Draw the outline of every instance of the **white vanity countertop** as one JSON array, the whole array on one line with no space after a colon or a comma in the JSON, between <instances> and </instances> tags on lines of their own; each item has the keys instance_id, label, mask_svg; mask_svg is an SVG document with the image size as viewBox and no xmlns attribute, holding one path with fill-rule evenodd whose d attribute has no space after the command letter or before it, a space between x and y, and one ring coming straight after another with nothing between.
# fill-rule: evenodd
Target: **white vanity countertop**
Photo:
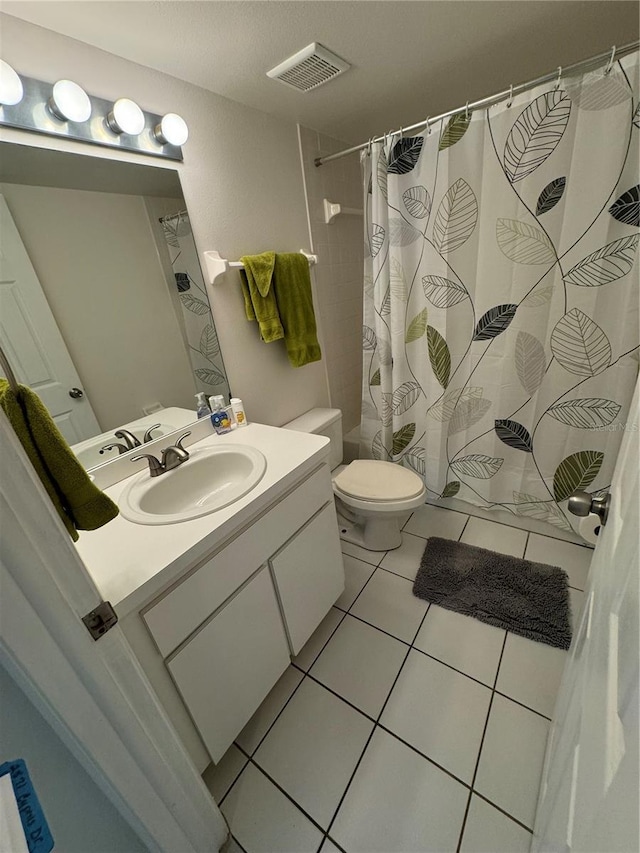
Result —
<instances>
[{"instance_id":1,"label":"white vanity countertop","mask_svg":"<svg viewBox=\"0 0 640 853\"><path fill-rule=\"evenodd\" d=\"M251 425L224 435L212 433L191 447L203 448L223 443L248 445L261 451L267 459L267 467L263 478L251 492L231 505L196 519L168 525L142 525L127 521L121 515L97 531L82 531L76 546L103 598L111 602L121 618L142 606L179 577L182 572L244 527L259 515L277 498L327 459L329 452L329 438L257 424ZM105 493L117 503L131 477L105 489Z\"/></svg>"}]
</instances>

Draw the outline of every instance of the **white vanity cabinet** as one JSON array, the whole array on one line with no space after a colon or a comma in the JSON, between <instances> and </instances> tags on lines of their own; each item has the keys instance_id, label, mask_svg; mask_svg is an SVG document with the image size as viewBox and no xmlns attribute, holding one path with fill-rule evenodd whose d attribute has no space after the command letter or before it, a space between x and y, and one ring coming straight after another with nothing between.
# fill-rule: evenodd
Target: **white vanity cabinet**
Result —
<instances>
[{"instance_id":1,"label":"white vanity cabinet","mask_svg":"<svg viewBox=\"0 0 640 853\"><path fill-rule=\"evenodd\" d=\"M329 469L326 463L280 498L236 536L221 545L184 574L173 586L139 612L209 755L217 763L341 593L344 587L344 572ZM153 683L151 668L140 658ZM166 711L172 716L171 706L165 701ZM184 713L179 724L184 728Z\"/></svg>"},{"instance_id":2,"label":"white vanity cabinet","mask_svg":"<svg viewBox=\"0 0 640 853\"><path fill-rule=\"evenodd\" d=\"M218 761L290 662L288 643L268 567L264 567L167 662L167 666L200 732L202 738L213 760Z\"/></svg>"},{"instance_id":3,"label":"white vanity cabinet","mask_svg":"<svg viewBox=\"0 0 640 853\"><path fill-rule=\"evenodd\" d=\"M291 650L294 655L298 654L317 626L344 588L344 572L339 539L336 535L336 517L334 503L332 501L322 509L269 561L285 618Z\"/></svg>"}]
</instances>

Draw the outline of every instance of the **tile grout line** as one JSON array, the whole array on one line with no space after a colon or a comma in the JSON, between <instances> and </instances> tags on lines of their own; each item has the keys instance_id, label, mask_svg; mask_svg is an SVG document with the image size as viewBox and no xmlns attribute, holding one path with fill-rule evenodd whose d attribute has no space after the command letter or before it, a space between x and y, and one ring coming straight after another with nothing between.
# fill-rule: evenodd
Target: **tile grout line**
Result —
<instances>
[{"instance_id":1,"label":"tile grout line","mask_svg":"<svg viewBox=\"0 0 640 853\"><path fill-rule=\"evenodd\" d=\"M458 842L456 849L456 853L460 853L470 807L474 791L474 787L479 767L486 734L493 705L495 690L498 680L500 668L506 646L508 632L505 632L502 648L493 684L491 695L477 757L473 775L471 780L470 791L460 831Z\"/></svg>"},{"instance_id":2,"label":"tile grout line","mask_svg":"<svg viewBox=\"0 0 640 853\"><path fill-rule=\"evenodd\" d=\"M406 654L379 713L368 739L357 762L339 801L335 811L325 833L329 835L332 827L343 804L352 783L366 753L370 743L376 731L379 726L379 722L403 669L412 647L413 641L407 650ZM430 609L430 603L421 620L414 637L414 642Z\"/></svg>"},{"instance_id":3,"label":"tile grout line","mask_svg":"<svg viewBox=\"0 0 640 853\"><path fill-rule=\"evenodd\" d=\"M509 813L502 807L498 805L487 797L476 790L473 790L473 794L494 808L519 826L533 836L533 830L528 827L518 819Z\"/></svg>"},{"instance_id":4,"label":"tile grout line","mask_svg":"<svg viewBox=\"0 0 640 853\"><path fill-rule=\"evenodd\" d=\"M460 532L458 539L455 541L461 542L462 537L471 519L471 515L467 515L467 519L464 524L461 533Z\"/></svg>"},{"instance_id":5,"label":"tile grout line","mask_svg":"<svg viewBox=\"0 0 640 853\"><path fill-rule=\"evenodd\" d=\"M552 722L552 718L516 699L503 692L496 689L494 692L498 695L514 703L527 710L541 717L549 722Z\"/></svg>"},{"instance_id":6,"label":"tile grout line","mask_svg":"<svg viewBox=\"0 0 640 853\"><path fill-rule=\"evenodd\" d=\"M309 821L319 830L323 837L322 844L327 832L317 821L268 773L255 761L253 757L248 755L241 747L237 747L248 757L247 765L251 764L283 794L298 810L302 812Z\"/></svg>"},{"instance_id":7,"label":"tile grout line","mask_svg":"<svg viewBox=\"0 0 640 853\"><path fill-rule=\"evenodd\" d=\"M404 640L355 614L342 610L343 617L322 650L314 660L314 664L339 626L344 621L345 617L349 616L400 643L474 682L492 691L493 689L490 685L430 653L414 645L417 634L412 644ZM497 694L550 721L551 718L532 707L506 693L495 689ZM292 662L293 666L301 672L308 675L316 682L355 708L355 706L334 690L326 685L311 673L311 666L306 670ZM375 719L360 709L357 709L370 719ZM511 633L505 629L499 630L505 630L505 634Z\"/></svg>"},{"instance_id":8,"label":"tile grout line","mask_svg":"<svg viewBox=\"0 0 640 853\"><path fill-rule=\"evenodd\" d=\"M578 542L569 539L565 539L558 536L554 536L550 534L542 533L523 527L519 527L515 525L493 519L487 519L464 510L441 506L427 502L424 506L430 506L437 509L453 512L463 515L469 515L469 517L476 518L482 521L486 521L530 533L536 535L584 548L593 551L593 547L586 543Z\"/></svg>"},{"instance_id":9,"label":"tile grout line","mask_svg":"<svg viewBox=\"0 0 640 853\"><path fill-rule=\"evenodd\" d=\"M240 843L234 835L230 832L230 837L240 849L243 853L247 853L246 849Z\"/></svg>"}]
</instances>

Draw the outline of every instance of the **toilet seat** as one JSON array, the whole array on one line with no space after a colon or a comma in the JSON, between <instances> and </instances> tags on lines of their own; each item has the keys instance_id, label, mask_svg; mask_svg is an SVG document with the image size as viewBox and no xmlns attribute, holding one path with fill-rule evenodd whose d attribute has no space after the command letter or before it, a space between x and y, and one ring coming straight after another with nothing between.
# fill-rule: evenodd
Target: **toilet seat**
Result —
<instances>
[{"instance_id":1,"label":"toilet seat","mask_svg":"<svg viewBox=\"0 0 640 853\"><path fill-rule=\"evenodd\" d=\"M333 481L336 492L347 499L374 504L392 504L397 505L423 496L425 489L422 479L415 473L394 463L375 460L354 460L334 477Z\"/></svg>"}]
</instances>

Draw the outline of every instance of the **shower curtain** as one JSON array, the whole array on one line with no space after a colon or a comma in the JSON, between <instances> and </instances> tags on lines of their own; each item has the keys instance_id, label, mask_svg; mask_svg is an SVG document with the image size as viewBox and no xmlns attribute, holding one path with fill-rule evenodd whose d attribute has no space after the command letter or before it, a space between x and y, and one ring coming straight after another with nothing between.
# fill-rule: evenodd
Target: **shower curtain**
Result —
<instances>
[{"instance_id":1,"label":"shower curtain","mask_svg":"<svg viewBox=\"0 0 640 853\"><path fill-rule=\"evenodd\" d=\"M181 322L197 390L205 391L207 395L222 394L229 397L229 389L216 329L209 303L199 262L188 213L182 211L165 217L160 220L168 250L181 308Z\"/></svg>"},{"instance_id":2,"label":"shower curtain","mask_svg":"<svg viewBox=\"0 0 640 853\"><path fill-rule=\"evenodd\" d=\"M572 529L566 501L574 490L607 491L623 429L640 429L626 419L638 371L639 326L638 297L639 158L638 53L605 68L543 86L483 111L460 114L410 139L393 135L363 152L365 214L364 355L361 455L401 463L423 476L430 499L456 497L488 509L497 508Z\"/></svg>"}]
</instances>

